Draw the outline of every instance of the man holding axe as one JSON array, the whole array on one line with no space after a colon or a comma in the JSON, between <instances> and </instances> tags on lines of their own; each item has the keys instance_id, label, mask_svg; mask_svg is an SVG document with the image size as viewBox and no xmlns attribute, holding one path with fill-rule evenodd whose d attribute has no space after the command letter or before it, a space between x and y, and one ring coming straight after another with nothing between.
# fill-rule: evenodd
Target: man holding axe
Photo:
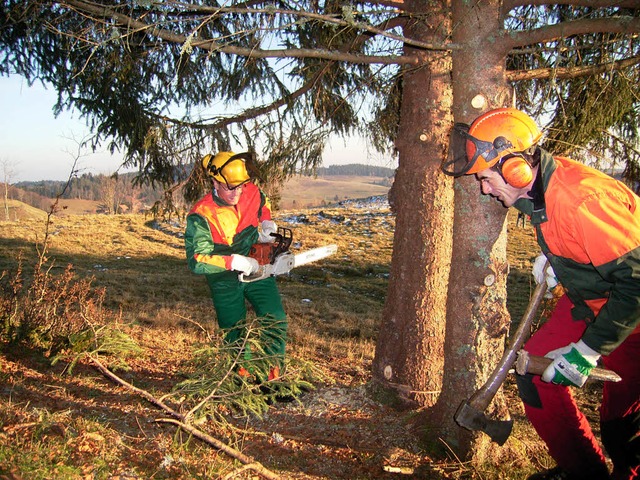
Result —
<instances>
[{"instance_id":1,"label":"man holding axe","mask_svg":"<svg viewBox=\"0 0 640 480\"><path fill-rule=\"evenodd\" d=\"M536 279L541 283L555 276L565 289L549 319L526 343L525 350L533 355L549 357L553 360L540 376L530 374L518 376L518 386L527 416L555 459L558 467L529 477L533 479L640 479L640 294L640 199L622 183L596 170L564 157L555 157L538 146L542 134L535 122L523 112L509 107L483 113L469 126L456 124L455 132L464 143L465 155L444 164L443 171L453 176L476 174L483 194L493 196L507 208L512 206L529 217L544 257L536 261ZM609 473L603 453L584 414L578 409L569 387L582 387L599 360L622 378L620 382L605 382L600 413L602 442L613 463L613 473ZM541 268L547 258L551 266L545 269Z\"/></svg>"}]
</instances>

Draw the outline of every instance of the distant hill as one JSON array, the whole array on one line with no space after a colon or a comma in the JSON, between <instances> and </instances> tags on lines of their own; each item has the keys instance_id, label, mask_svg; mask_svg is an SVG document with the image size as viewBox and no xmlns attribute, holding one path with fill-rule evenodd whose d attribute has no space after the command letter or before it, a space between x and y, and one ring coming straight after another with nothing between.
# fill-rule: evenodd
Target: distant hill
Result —
<instances>
[{"instance_id":1,"label":"distant hill","mask_svg":"<svg viewBox=\"0 0 640 480\"><path fill-rule=\"evenodd\" d=\"M392 183L395 171L390 168L358 164L336 165L319 168L316 175L302 175L293 177L286 182L281 191L280 209L300 208L326 205L347 199L365 198L370 196L385 195ZM106 175L84 174L72 180L64 195L60 199L56 215L97 213L105 210L104 206L110 204L107 199L117 191L119 196L117 205L124 205L131 211L142 211L161 198L163 191L145 187L134 191L131 186L132 174L119 175L117 186L113 185L114 179ZM10 186L9 196L48 213L54 200L66 186L67 181L39 181L35 182L20 182Z\"/></svg>"},{"instance_id":2,"label":"distant hill","mask_svg":"<svg viewBox=\"0 0 640 480\"><path fill-rule=\"evenodd\" d=\"M96 175L88 173L72 179L67 190L62 198L92 200L101 200L105 186L105 180L110 179L110 176L100 174ZM394 177L395 169L361 164L350 164L348 165L334 165L317 169L316 176L362 176L386 178ZM65 187L66 181L43 180L39 181L26 181L16 182L13 186L27 192L31 192L46 198L55 198ZM161 196L151 186L143 189L142 195L151 199L148 203L152 203ZM130 182L135 174L131 173L118 175L124 181Z\"/></svg>"},{"instance_id":3,"label":"distant hill","mask_svg":"<svg viewBox=\"0 0 640 480\"><path fill-rule=\"evenodd\" d=\"M391 183L387 177L352 175L326 175L317 177L303 176L295 176L287 181L281 191L280 208L284 210L328 205L337 203L341 200L363 198L387 194Z\"/></svg>"},{"instance_id":4,"label":"distant hill","mask_svg":"<svg viewBox=\"0 0 640 480\"><path fill-rule=\"evenodd\" d=\"M2 207L0 214L0 220L15 221L33 219L38 220L40 219L44 221L47 217L47 212L41 209L29 205L20 201L14 200L8 200L5 209L5 203L3 199L0 203Z\"/></svg>"}]
</instances>

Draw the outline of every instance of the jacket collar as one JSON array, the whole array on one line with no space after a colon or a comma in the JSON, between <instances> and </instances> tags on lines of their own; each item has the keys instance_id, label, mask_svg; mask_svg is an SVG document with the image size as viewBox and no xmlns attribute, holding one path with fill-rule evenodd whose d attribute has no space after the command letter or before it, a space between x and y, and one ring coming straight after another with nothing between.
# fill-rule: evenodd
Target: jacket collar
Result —
<instances>
[{"instance_id":1,"label":"jacket collar","mask_svg":"<svg viewBox=\"0 0 640 480\"><path fill-rule=\"evenodd\" d=\"M557 164L550 153L540 148L540 161L536 179L529 194L531 198L521 199L517 200L514 204L515 208L529 216L530 220L533 225L544 223L548 220L545 201L545 193L547 189L552 175L557 168Z\"/></svg>"}]
</instances>

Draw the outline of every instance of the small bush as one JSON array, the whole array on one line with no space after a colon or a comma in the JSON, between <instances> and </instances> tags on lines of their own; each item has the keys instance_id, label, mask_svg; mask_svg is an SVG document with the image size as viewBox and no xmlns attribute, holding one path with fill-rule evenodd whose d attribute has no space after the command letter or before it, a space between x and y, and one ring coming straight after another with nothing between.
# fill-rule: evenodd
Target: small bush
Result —
<instances>
[{"instance_id":1,"label":"small bush","mask_svg":"<svg viewBox=\"0 0 640 480\"><path fill-rule=\"evenodd\" d=\"M118 354L136 351L137 347L126 335L115 331L103 305L106 290L92 287L92 278L77 278L72 265L68 265L61 274L54 274L53 263L47 266L46 259L40 257L29 280L25 278L22 257L14 272L4 271L0 277L0 314L2 329L0 333L0 340L10 344L24 343L30 347L44 352L47 357L65 351L74 355L78 355L84 352Z\"/></svg>"}]
</instances>

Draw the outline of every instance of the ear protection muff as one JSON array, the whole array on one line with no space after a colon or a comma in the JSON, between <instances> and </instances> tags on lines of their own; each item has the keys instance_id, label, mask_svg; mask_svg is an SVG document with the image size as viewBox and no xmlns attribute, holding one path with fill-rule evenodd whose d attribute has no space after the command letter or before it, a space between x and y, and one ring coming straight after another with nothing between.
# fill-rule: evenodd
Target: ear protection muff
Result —
<instances>
[{"instance_id":1,"label":"ear protection muff","mask_svg":"<svg viewBox=\"0 0 640 480\"><path fill-rule=\"evenodd\" d=\"M499 165L499 170L504 180L510 185L516 188L523 188L529 184L533 179L533 170L531 164L522 154L515 153L504 156Z\"/></svg>"}]
</instances>

